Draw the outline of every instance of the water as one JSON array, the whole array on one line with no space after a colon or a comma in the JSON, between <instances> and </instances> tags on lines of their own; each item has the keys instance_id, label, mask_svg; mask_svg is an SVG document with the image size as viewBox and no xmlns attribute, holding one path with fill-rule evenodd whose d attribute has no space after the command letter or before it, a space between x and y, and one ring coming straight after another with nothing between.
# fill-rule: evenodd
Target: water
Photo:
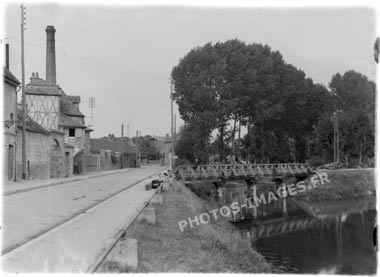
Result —
<instances>
[{"instance_id":1,"label":"water","mask_svg":"<svg viewBox=\"0 0 380 277\"><path fill-rule=\"evenodd\" d=\"M341 202L337 203L320 203L306 204L310 210L302 209L295 205L288 205L288 212L285 218L280 210L269 207L263 207L260 216L260 223L249 221L237 224L242 230L250 232L252 243L256 250L275 266L276 271L289 273L330 274L375 274L377 265L376 258L376 251L373 245L373 232L376 220L376 210L366 202ZM268 231L271 235L262 238L255 235L260 226L265 226L263 234ZM294 227L299 223L299 228L295 227L289 232L290 221ZM268 224L269 220L276 223ZM278 228L279 232L272 232Z\"/></svg>"}]
</instances>

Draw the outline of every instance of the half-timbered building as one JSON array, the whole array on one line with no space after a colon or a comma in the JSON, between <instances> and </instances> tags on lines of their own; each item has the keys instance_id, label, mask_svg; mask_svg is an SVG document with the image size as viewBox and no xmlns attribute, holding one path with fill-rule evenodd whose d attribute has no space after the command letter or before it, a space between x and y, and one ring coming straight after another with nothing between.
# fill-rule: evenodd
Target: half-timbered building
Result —
<instances>
[{"instance_id":1,"label":"half-timbered building","mask_svg":"<svg viewBox=\"0 0 380 277\"><path fill-rule=\"evenodd\" d=\"M67 95L60 86L56 83L55 40L55 28L49 25L46 29L47 38L46 51L46 80L39 77L38 73L32 73L29 84L27 84L25 89L27 114L32 120L36 122L49 132L50 136L50 148L49 152L50 162L50 177L67 177L73 174L74 159L82 155L85 149L85 136L87 128L85 125L84 116L79 109L80 97ZM78 159L81 163L84 159Z\"/></svg>"}]
</instances>

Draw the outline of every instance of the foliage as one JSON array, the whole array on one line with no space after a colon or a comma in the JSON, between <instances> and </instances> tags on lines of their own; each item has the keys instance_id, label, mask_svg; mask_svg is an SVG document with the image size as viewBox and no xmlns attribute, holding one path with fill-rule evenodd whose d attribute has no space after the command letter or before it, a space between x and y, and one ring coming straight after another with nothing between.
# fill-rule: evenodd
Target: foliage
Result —
<instances>
[{"instance_id":1,"label":"foliage","mask_svg":"<svg viewBox=\"0 0 380 277\"><path fill-rule=\"evenodd\" d=\"M141 136L137 138L139 139L133 138L133 141L137 146L142 159L155 160L159 160L160 158L160 152L158 147L156 146L155 141L153 137L149 135L145 135L147 136Z\"/></svg>"},{"instance_id":2,"label":"foliage","mask_svg":"<svg viewBox=\"0 0 380 277\"><path fill-rule=\"evenodd\" d=\"M189 161L208 162L210 155L218 155L222 161L229 155L237 155L244 159L259 162L303 162L315 155L323 156L327 159L333 151L333 127L331 119L333 114L339 112L341 144L342 152L348 155L373 155L374 139L374 115L375 85L364 76L353 71L348 71L342 77L339 73L333 76L329 89L322 85L313 83L312 79L306 77L303 71L285 62L280 52L271 50L270 46L259 44L246 44L235 39L220 43L209 43L191 50L172 71L175 88L174 99L178 105L180 114L185 123L182 136L176 148L178 157ZM247 134L240 138L242 126L248 130ZM236 139L243 147L234 147Z\"/></svg>"}]
</instances>

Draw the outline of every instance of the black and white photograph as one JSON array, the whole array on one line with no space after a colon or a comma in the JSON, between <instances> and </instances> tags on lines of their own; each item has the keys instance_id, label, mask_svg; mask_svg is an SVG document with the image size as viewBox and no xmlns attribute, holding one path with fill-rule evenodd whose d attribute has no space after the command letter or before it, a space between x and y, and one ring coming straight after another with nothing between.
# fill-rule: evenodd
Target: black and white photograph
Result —
<instances>
[{"instance_id":1,"label":"black and white photograph","mask_svg":"<svg viewBox=\"0 0 380 277\"><path fill-rule=\"evenodd\" d=\"M377 215L378 147L377 92L380 34L379 5L374 1L235 1L167 0L115 1L4 0L0 6L2 15L0 40L3 82L0 100L2 109L1 186L1 273L23 273L168 274L271 274L345 275L376 276L378 271L378 219Z\"/></svg>"}]
</instances>

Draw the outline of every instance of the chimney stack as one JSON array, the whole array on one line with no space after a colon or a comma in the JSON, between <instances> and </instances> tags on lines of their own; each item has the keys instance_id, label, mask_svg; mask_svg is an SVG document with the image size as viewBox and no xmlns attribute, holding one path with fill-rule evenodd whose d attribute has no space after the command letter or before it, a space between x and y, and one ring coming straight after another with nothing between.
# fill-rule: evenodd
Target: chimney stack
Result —
<instances>
[{"instance_id":1,"label":"chimney stack","mask_svg":"<svg viewBox=\"0 0 380 277\"><path fill-rule=\"evenodd\" d=\"M5 55L6 68L9 69L9 44L6 44Z\"/></svg>"},{"instance_id":2,"label":"chimney stack","mask_svg":"<svg viewBox=\"0 0 380 277\"><path fill-rule=\"evenodd\" d=\"M46 81L51 85L56 85L56 68L55 47L55 30L54 26L47 26L46 31L47 38L46 43Z\"/></svg>"}]
</instances>

